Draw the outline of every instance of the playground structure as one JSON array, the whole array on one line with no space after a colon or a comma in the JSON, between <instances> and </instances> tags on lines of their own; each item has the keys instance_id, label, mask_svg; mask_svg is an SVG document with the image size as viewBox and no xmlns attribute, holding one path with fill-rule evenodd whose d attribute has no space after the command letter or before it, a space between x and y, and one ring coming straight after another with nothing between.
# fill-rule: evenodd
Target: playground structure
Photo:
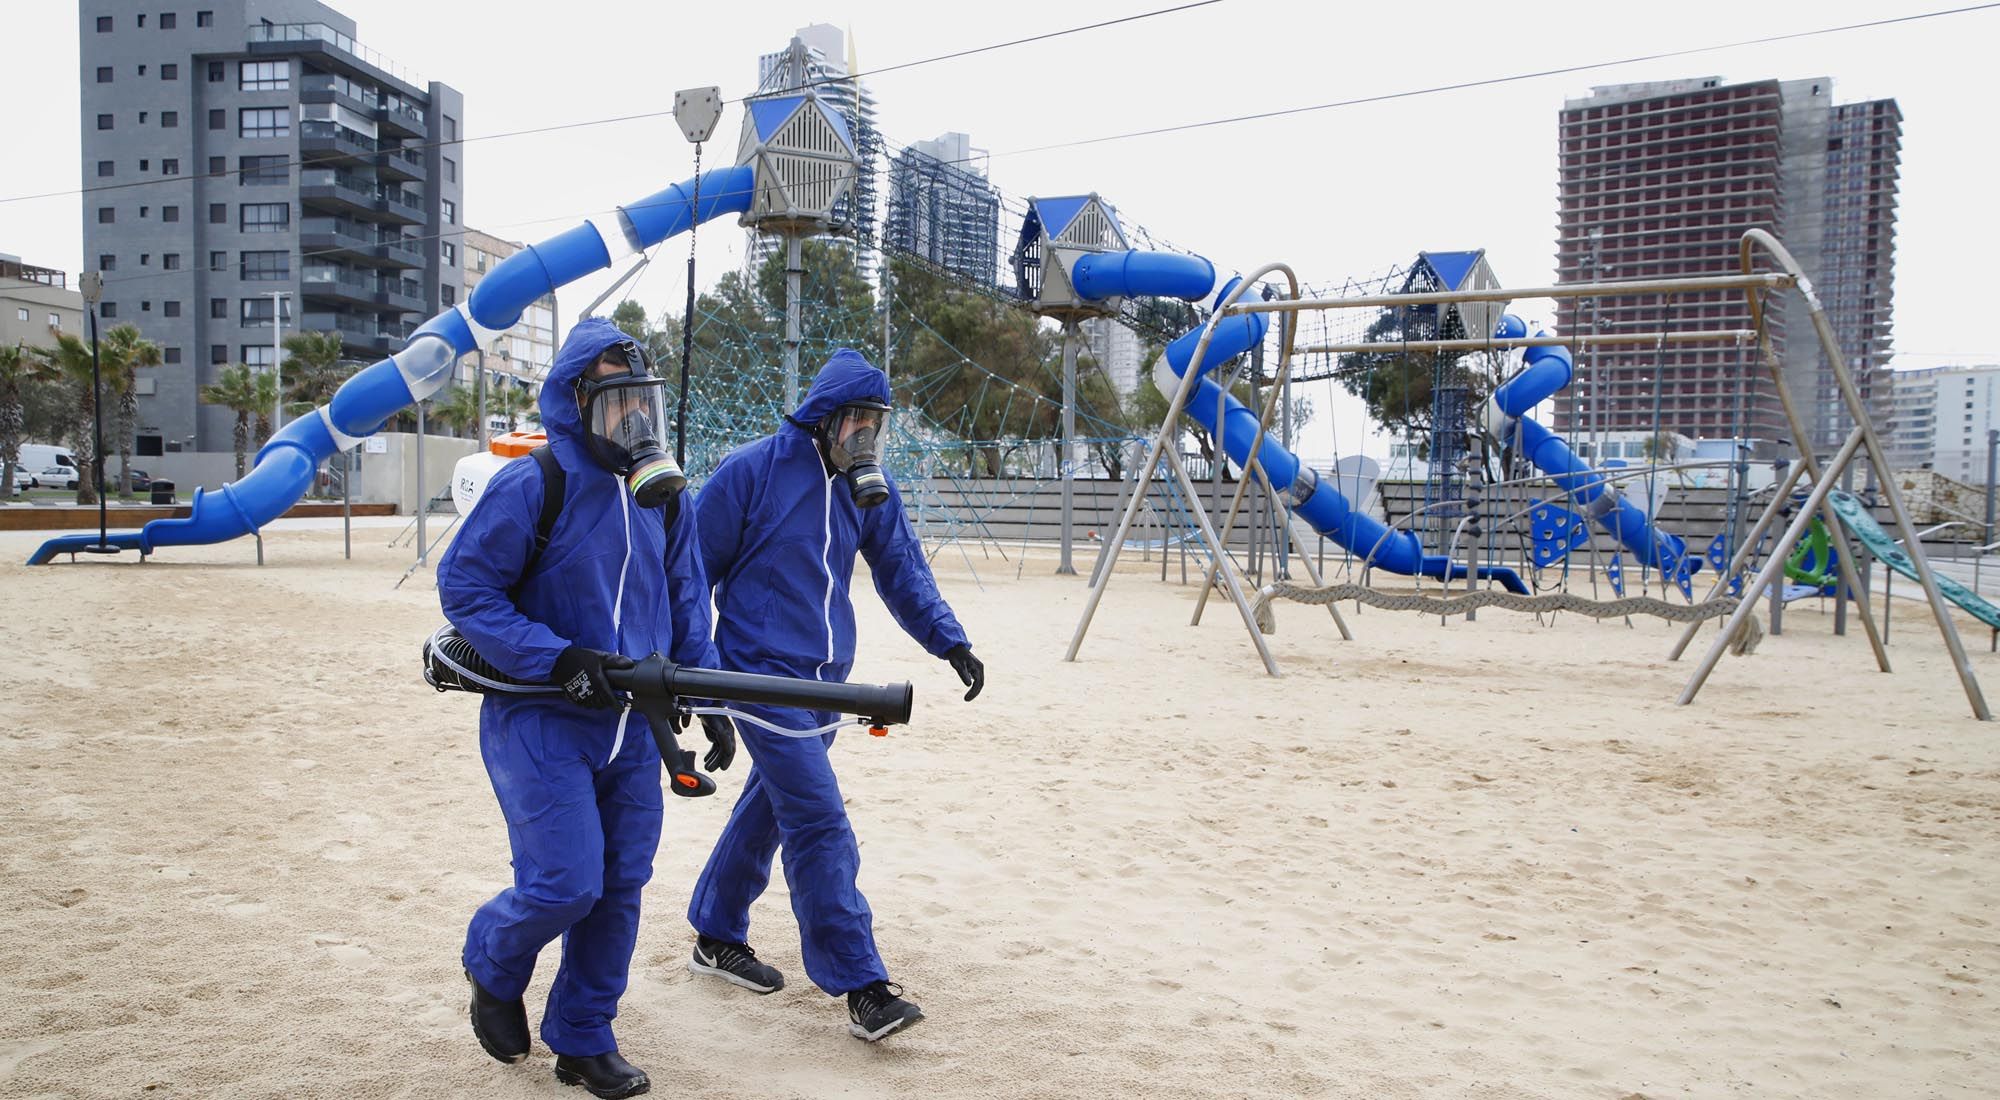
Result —
<instances>
[{"instance_id":1,"label":"playground structure","mask_svg":"<svg viewBox=\"0 0 2000 1100\"><path fill-rule=\"evenodd\" d=\"M1534 528L1536 565L1550 565L1581 544L1586 518L1604 527L1633 556L1691 599L1691 578L1702 562L1679 537L1657 529L1650 505L1642 510L1615 489L1619 472L1591 467L1527 414L1571 381L1574 357L1563 347L1616 341L1659 345L1670 340L1756 340L1795 440L1808 438L1786 389L1764 325L1762 294L1793 290L1803 297L1854 427L1824 466L1805 447L1749 532L1735 547L1710 590L1689 622L1671 657L1678 660L1702 621L1725 612L1730 616L1687 682L1678 702L1691 703L1726 649L1746 650L1757 601L1775 588L1811 524L1819 520L1831 537L1817 569L1833 565L1838 606L1854 601L1881 672L1891 667L1862 582L1850 533L1882 561L1920 583L1976 718L1992 717L1949 612L1948 597L2000 630L2000 613L1963 587L1940 585L1916 537L1899 550L1850 495L1832 496L1837 481L1862 459L1904 532L1916 530L1813 287L1784 247L1766 231L1750 230L1740 242L1740 275L1586 283L1509 291L1486 286L1381 297L1302 298L1288 268L1270 264L1251 279L1282 271L1293 292L1268 301L1242 301L1245 284L1225 289L1208 321L1165 357L1154 376L1170 406L1150 445L1114 536L1105 543L1065 659L1075 661L1148 487L1163 464L1168 478L1186 481L1173 446L1183 411L1217 434L1245 471L1227 513L1232 521L1252 483L1362 559L1362 568L1393 563L1392 570L1449 582L1471 576L1501 585L1520 598L1525 592L1502 566L1395 552L1386 562L1382 551L1400 533L1384 528L1364 550L1361 535L1374 530L1335 489L1325 487L1267 432L1297 353L1342 351L1339 347L1296 348L1288 325L1269 399L1255 415L1203 375L1262 337L1260 315L1417 304L1502 302L1515 298L1562 298L1738 289L1747 294L1753 330L1529 336L1519 319L1503 318L1489 339L1449 338L1404 342L1403 347L1439 351L1527 349L1523 370L1494 390L1481 425L1484 436L1524 457L1580 514L1543 499L1524 511ZM1204 523L1201 531L1211 566L1194 619L1218 575L1238 608L1250 637L1271 676L1280 672L1262 636L1267 609L1251 605L1235 558ZM1350 585L1331 593L1316 581L1314 590L1277 586L1265 592L1327 605L1360 592ZM1514 604L1492 596L1451 610L1472 611L1480 602L1540 611L1529 596ZM1759 274L1752 266L1760 249L1780 270ZM1792 519L1773 544L1765 536L1788 511ZM1753 578L1742 583L1756 553L1769 545ZM1792 490L1808 485L1805 501L1793 510Z\"/></svg>"}]
</instances>

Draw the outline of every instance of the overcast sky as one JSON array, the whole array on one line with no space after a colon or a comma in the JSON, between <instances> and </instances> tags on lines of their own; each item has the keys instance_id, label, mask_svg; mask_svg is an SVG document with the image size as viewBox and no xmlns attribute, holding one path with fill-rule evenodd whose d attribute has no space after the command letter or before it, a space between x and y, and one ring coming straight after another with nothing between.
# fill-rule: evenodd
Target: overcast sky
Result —
<instances>
[{"instance_id":1,"label":"overcast sky","mask_svg":"<svg viewBox=\"0 0 2000 1100\"><path fill-rule=\"evenodd\" d=\"M2000 250L1992 70L2000 9L1150 137L1034 152L1040 146L1231 116L1577 65L1942 9L1949 3L1680 1L1669 4L1223 2L1185 12L884 74L871 80L885 137L897 145L960 129L992 153L991 177L1011 195L1098 192L1157 234L1239 271L1283 260L1311 284L1379 272L1424 250L1484 248L1504 285L1531 286L1554 281L1557 110L1595 85L1713 75L1730 81L1830 76L1837 102L1892 96L1905 114L1895 292L1897 367L2000 361L1988 268ZM1167 6L1172 0L1020 0L1004 5L789 1L720 5L492 0L475 5L343 0L363 44L465 94L464 223L512 239L535 241L691 174L692 150L667 116L479 141L485 135L668 110L675 89L717 83L729 97L753 91L757 54L782 47L797 26L822 21L851 28L863 71ZM76 11L71 3L9 0L8 156L0 164L0 198L80 187ZM46 266L80 269L80 197L0 203L0 250ZM686 242L669 242L636 293L649 312L680 307ZM702 283L741 261L743 233L714 222L701 236ZM733 152L740 108L730 107L704 165L724 164ZM609 280L585 280L561 294L566 321ZM1360 414L1342 401L1330 417L1352 441Z\"/></svg>"}]
</instances>

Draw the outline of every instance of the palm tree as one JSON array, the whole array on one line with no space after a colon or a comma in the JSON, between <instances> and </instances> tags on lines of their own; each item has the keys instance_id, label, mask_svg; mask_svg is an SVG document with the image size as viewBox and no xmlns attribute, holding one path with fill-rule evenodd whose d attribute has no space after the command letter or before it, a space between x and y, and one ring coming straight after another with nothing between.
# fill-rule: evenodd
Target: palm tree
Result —
<instances>
[{"instance_id":1,"label":"palm tree","mask_svg":"<svg viewBox=\"0 0 2000 1100\"><path fill-rule=\"evenodd\" d=\"M36 349L49 373L57 376L71 388L75 395L75 414L68 425L72 451L78 463L77 504L97 504L96 482L93 474L97 467L93 433L96 404L92 351L77 335L58 333L56 347Z\"/></svg>"},{"instance_id":2,"label":"palm tree","mask_svg":"<svg viewBox=\"0 0 2000 1100\"><path fill-rule=\"evenodd\" d=\"M497 416L504 417L510 431L518 430L524 417L539 424L539 411L534 391L527 386L504 382L494 388L489 395L489 412Z\"/></svg>"},{"instance_id":3,"label":"palm tree","mask_svg":"<svg viewBox=\"0 0 2000 1100\"><path fill-rule=\"evenodd\" d=\"M251 417L269 409L269 403L260 392L258 378L270 378L265 374L253 375L247 365L237 364L222 371L215 383L201 387L199 397L202 402L226 407L237 413L233 433L236 476L240 480L245 475L245 463L250 439Z\"/></svg>"},{"instance_id":4,"label":"palm tree","mask_svg":"<svg viewBox=\"0 0 2000 1100\"><path fill-rule=\"evenodd\" d=\"M326 404L342 383L364 364L342 360L342 338L339 332L305 331L286 337L282 343L287 356L283 367L288 415L301 415Z\"/></svg>"},{"instance_id":5,"label":"palm tree","mask_svg":"<svg viewBox=\"0 0 2000 1100\"><path fill-rule=\"evenodd\" d=\"M14 482L13 475L19 464L19 450L25 425L24 385L43 378L43 365L39 359L18 343L11 347L0 347L0 495L12 495Z\"/></svg>"},{"instance_id":6,"label":"palm tree","mask_svg":"<svg viewBox=\"0 0 2000 1100\"><path fill-rule=\"evenodd\" d=\"M455 385L443 401L434 401L427 413L427 418L442 424L461 434L469 433L479 422L479 412L475 391L468 385Z\"/></svg>"},{"instance_id":7,"label":"palm tree","mask_svg":"<svg viewBox=\"0 0 2000 1100\"><path fill-rule=\"evenodd\" d=\"M272 419L277 406L279 393L279 381L272 372L264 371L255 374L253 384L258 403L255 421L255 446L260 451L268 441L273 431Z\"/></svg>"},{"instance_id":8,"label":"palm tree","mask_svg":"<svg viewBox=\"0 0 2000 1100\"><path fill-rule=\"evenodd\" d=\"M136 428L137 369L161 366L162 354L159 345L143 337L139 329L129 324L121 324L108 331L103 342L103 374L109 389L118 396L116 439L119 457L118 491L121 499L131 499L130 461Z\"/></svg>"}]
</instances>

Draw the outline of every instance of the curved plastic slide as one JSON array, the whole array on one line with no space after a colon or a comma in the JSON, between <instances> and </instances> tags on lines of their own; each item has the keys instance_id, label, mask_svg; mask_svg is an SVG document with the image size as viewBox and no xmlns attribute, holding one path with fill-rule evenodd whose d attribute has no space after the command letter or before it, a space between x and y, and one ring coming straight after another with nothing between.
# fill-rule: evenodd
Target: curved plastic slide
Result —
<instances>
[{"instance_id":1,"label":"curved plastic slide","mask_svg":"<svg viewBox=\"0 0 2000 1100\"><path fill-rule=\"evenodd\" d=\"M1281 497L1312 527L1371 564L1395 573L1454 580L1468 577L1468 567L1440 554L1426 554L1414 533L1393 529L1359 510L1330 485L1321 484L1317 474L1267 432L1255 456ZM1245 465L1258 428L1258 415L1205 376L1211 365L1229 361L1264 339L1268 314L1238 314L1218 321L1184 411L1223 443L1224 451L1240 466ZM1186 371L1202 330L1196 329L1172 342L1153 371L1154 385L1169 397ZM1528 588L1513 569L1481 565L1474 576L1499 581L1509 592L1528 594ZM1216 431L1218 397L1222 407L1222 431Z\"/></svg>"},{"instance_id":2,"label":"curved plastic slide","mask_svg":"<svg viewBox=\"0 0 2000 1100\"><path fill-rule=\"evenodd\" d=\"M1557 435L1526 414L1571 382L1575 366L1570 351L1558 345L1526 348L1524 370L1498 388L1488 400L1484 428L1494 440L1518 443L1525 458L1552 480L1589 519L1597 523L1644 564L1659 570L1691 598L1691 576L1702 564L1701 556L1688 554L1684 539L1661 530L1646 511L1617 492L1605 475L1577 456ZM1537 564L1548 565L1585 539L1580 525L1560 508L1536 509ZM1502 317L1494 335L1505 339L1526 336L1527 325L1510 313ZM1551 538L1542 538L1544 526L1551 532Z\"/></svg>"},{"instance_id":3,"label":"curved plastic slide","mask_svg":"<svg viewBox=\"0 0 2000 1100\"><path fill-rule=\"evenodd\" d=\"M161 547L215 543L253 533L288 510L311 486L320 463L378 431L396 412L436 393L448 382L453 362L515 325L526 306L550 291L720 215L747 211L755 189L754 168L743 166L710 171L519 251L496 266L463 302L420 326L403 350L360 371L342 385L327 405L289 422L258 451L254 468L241 480L213 491L196 490L189 517L154 520L141 530L109 533L109 543L148 554ZM96 533L51 538L30 557L29 564L44 564L57 555L98 543Z\"/></svg>"},{"instance_id":4,"label":"curved plastic slide","mask_svg":"<svg viewBox=\"0 0 2000 1100\"><path fill-rule=\"evenodd\" d=\"M1192 301L1202 299L1214 287L1216 275L1213 265L1202 257L1176 253L1125 251L1084 254L1075 260L1070 271L1071 284L1081 297L1094 300L1120 296L1172 297Z\"/></svg>"}]
</instances>

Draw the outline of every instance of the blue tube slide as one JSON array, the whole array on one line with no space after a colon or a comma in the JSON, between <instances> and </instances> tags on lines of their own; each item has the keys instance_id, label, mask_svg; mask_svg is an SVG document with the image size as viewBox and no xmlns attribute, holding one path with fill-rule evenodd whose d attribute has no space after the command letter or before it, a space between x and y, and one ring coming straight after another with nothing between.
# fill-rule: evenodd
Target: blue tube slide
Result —
<instances>
[{"instance_id":1,"label":"blue tube slide","mask_svg":"<svg viewBox=\"0 0 2000 1100\"><path fill-rule=\"evenodd\" d=\"M1343 495L1327 484L1269 433L1265 434L1256 456L1274 486L1299 515L1317 531L1376 566L1395 573L1456 580L1468 577L1468 567L1443 555L1426 554L1415 534L1393 529L1353 507ZM1264 313L1225 317L1217 326L1184 411L1223 443L1224 450L1239 466L1246 464L1259 421L1258 415L1205 376L1211 364L1227 362L1263 339L1268 320ZM1201 332L1198 328L1169 344L1164 357L1174 376L1184 375ZM1510 592L1527 595L1528 589L1514 569L1481 565L1475 575L1497 581ZM1176 380L1156 368L1154 383L1167 393ZM1222 431L1215 431L1218 397L1222 406Z\"/></svg>"},{"instance_id":2,"label":"blue tube slide","mask_svg":"<svg viewBox=\"0 0 2000 1100\"><path fill-rule=\"evenodd\" d=\"M747 211L757 184L752 166L718 169L664 190L517 252L490 271L463 303L432 318L417 330L404 349L348 378L327 405L287 423L258 452L254 467L243 479L213 491L196 490L188 517L154 520L140 530L109 533L108 543L147 554L163 546L210 544L253 533L288 510L310 488L320 463L380 430L392 415L443 388L455 360L513 326L530 303L551 291L719 215ZM59 537L45 542L28 560L34 565L99 542L95 533Z\"/></svg>"},{"instance_id":3,"label":"blue tube slide","mask_svg":"<svg viewBox=\"0 0 2000 1100\"><path fill-rule=\"evenodd\" d=\"M1661 571L1679 582L1699 567L1699 558L1688 558L1683 538L1661 531L1643 510L1612 490L1605 477L1577 456L1563 439L1525 414L1570 383L1574 369L1572 354L1565 347L1549 346L1527 348L1524 370L1498 388L1487 405L1486 428L1495 439L1506 442L1518 441L1522 452L1535 468L1546 474L1585 513L1645 564ZM1526 336L1528 326L1519 318L1508 313L1498 324L1495 335L1504 339Z\"/></svg>"},{"instance_id":4,"label":"blue tube slide","mask_svg":"<svg viewBox=\"0 0 2000 1100\"><path fill-rule=\"evenodd\" d=\"M1203 257L1173 253L1126 251L1084 254L1076 259L1070 271L1071 284L1081 297L1093 300L1125 296L1173 297L1191 301L1204 297L1215 285L1216 274L1213 265Z\"/></svg>"}]
</instances>

